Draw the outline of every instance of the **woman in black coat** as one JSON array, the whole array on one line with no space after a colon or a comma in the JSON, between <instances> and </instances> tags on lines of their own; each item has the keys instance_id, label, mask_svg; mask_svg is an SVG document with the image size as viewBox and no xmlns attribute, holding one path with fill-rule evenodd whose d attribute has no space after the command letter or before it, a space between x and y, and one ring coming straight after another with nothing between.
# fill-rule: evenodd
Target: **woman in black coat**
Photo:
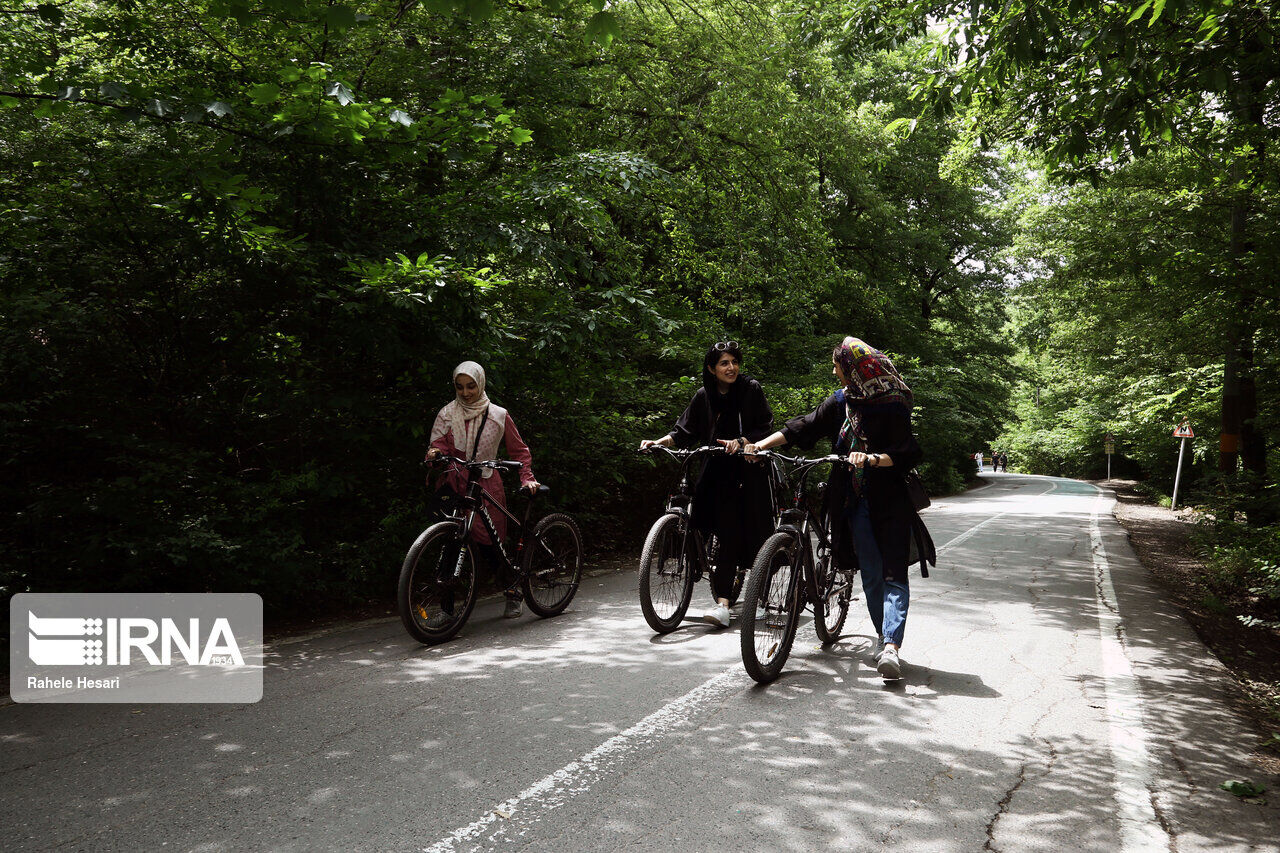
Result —
<instances>
[{"instance_id":1,"label":"woman in black coat","mask_svg":"<svg viewBox=\"0 0 1280 853\"><path fill-rule=\"evenodd\" d=\"M746 448L747 453L791 443L809 449L821 438L830 438L834 454L847 455L853 469L834 468L827 494L829 518L845 522L832 529L841 563L852 558L860 572L869 613L880 640L876 667L887 681L902 677L898 652L903 640L909 600L908 570L918 518L906 487L905 474L920 462L922 454L911 428L912 393L885 354L850 336L833 351L833 372L844 386L808 415L789 420L783 429Z\"/></svg>"},{"instance_id":2,"label":"woman in black coat","mask_svg":"<svg viewBox=\"0 0 1280 853\"><path fill-rule=\"evenodd\" d=\"M773 527L773 508L766 468L738 456L709 456L695 489L691 522L706 536L714 534L719 544L711 581L715 603L704 615L704 621L723 627L729 627L733 580L740 569L747 570ZM709 348L704 359L703 388L698 390L670 433L657 441L642 440L641 451L655 444L683 448L719 443L733 455L749 442L761 440L772 431L773 416L759 383L741 372L742 351L737 341L723 341Z\"/></svg>"}]
</instances>

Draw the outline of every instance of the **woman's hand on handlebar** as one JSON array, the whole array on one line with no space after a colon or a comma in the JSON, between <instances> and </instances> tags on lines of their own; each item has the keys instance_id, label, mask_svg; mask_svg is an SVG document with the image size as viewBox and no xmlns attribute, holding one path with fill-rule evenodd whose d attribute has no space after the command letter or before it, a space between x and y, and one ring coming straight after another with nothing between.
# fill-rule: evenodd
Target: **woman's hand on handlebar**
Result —
<instances>
[{"instance_id":1,"label":"woman's hand on handlebar","mask_svg":"<svg viewBox=\"0 0 1280 853\"><path fill-rule=\"evenodd\" d=\"M892 458L887 454L868 453L857 451L850 453L847 458L848 463L856 468L865 465L869 467L888 467L892 466Z\"/></svg>"},{"instance_id":2,"label":"woman's hand on handlebar","mask_svg":"<svg viewBox=\"0 0 1280 853\"><path fill-rule=\"evenodd\" d=\"M673 441L669 435L657 440L642 440L638 449L641 452L645 452L657 447L670 447Z\"/></svg>"},{"instance_id":3,"label":"woman's hand on handlebar","mask_svg":"<svg viewBox=\"0 0 1280 853\"><path fill-rule=\"evenodd\" d=\"M724 447L727 454L738 454L746 445L745 439L717 439L717 442Z\"/></svg>"},{"instance_id":4,"label":"woman's hand on handlebar","mask_svg":"<svg viewBox=\"0 0 1280 853\"><path fill-rule=\"evenodd\" d=\"M538 481L534 481L521 486L522 490L527 492L531 496L536 495L541 485Z\"/></svg>"}]
</instances>

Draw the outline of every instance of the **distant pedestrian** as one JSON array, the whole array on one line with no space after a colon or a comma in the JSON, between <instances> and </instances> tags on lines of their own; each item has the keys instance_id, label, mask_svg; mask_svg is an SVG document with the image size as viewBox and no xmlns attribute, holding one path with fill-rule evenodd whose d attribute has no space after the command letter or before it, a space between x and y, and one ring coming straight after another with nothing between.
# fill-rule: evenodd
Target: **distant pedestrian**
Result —
<instances>
[{"instance_id":1,"label":"distant pedestrian","mask_svg":"<svg viewBox=\"0 0 1280 853\"><path fill-rule=\"evenodd\" d=\"M977 473L984 473L984 459L982 451L979 451L974 454L974 458L977 466Z\"/></svg>"}]
</instances>

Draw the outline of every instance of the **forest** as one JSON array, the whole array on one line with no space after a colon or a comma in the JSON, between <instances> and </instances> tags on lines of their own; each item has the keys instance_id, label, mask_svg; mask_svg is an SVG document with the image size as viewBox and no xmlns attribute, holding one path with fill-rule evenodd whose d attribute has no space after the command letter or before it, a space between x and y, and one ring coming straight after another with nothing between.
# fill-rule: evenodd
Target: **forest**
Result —
<instances>
[{"instance_id":1,"label":"forest","mask_svg":"<svg viewBox=\"0 0 1280 853\"><path fill-rule=\"evenodd\" d=\"M1280 117L1277 4L1260 0L623 0L176 0L0 3L0 437L0 507L6 591L258 591L272 610L390 596L403 552L423 525L429 496L421 463L434 413L452 397L451 368L469 358L487 368L489 397L513 412L555 503L578 515L594 551L636 548L674 473L635 453L639 440L664 434L700 383L701 356L714 340L738 340L781 425L832 392L830 348L850 333L890 353L915 393L923 479L935 494L958 492L973 477L975 451L1006 450L1014 471L1084 478L1104 477L1103 435L1116 435L1115 471L1168 501L1178 450L1170 431L1185 416L1195 429L1182 491L1203 516L1205 558L1254 602L1246 618L1280 629L1280 491L1277 486L1280 180L1272 150Z\"/></svg>"}]
</instances>

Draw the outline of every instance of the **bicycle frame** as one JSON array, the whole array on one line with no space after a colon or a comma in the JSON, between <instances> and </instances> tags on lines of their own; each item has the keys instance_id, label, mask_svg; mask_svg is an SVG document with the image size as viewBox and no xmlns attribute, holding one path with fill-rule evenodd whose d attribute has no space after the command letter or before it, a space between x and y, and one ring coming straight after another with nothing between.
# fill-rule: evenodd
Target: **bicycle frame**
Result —
<instances>
[{"instance_id":1,"label":"bicycle frame","mask_svg":"<svg viewBox=\"0 0 1280 853\"><path fill-rule=\"evenodd\" d=\"M460 498L462 506L446 517L459 525L457 540L460 545L471 541L476 514L479 513L482 524L505 566L518 580L521 576L520 566L525 546L524 533L528 526L528 520L534 502L531 496L526 506L523 519L518 518L483 490L481 479L482 467L469 467L466 491ZM518 537L514 558L508 554L502 539L497 532L495 523L489 511L490 505L502 513L515 527ZM465 549L460 549L453 573L454 578L460 577L465 560Z\"/></svg>"},{"instance_id":2,"label":"bicycle frame","mask_svg":"<svg viewBox=\"0 0 1280 853\"><path fill-rule=\"evenodd\" d=\"M832 455L816 459L800 457L788 457L774 453L768 453L772 457L796 465L800 473L794 490L791 508L782 510L778 531L791 533L799 542L803 561L804 588L806 596L805 606L810 606L820 593L818 589L818 579L814 561L812 537L816 532L819 550L829 555L832 551L831 535L808 498L807 485L809 475L818 465L843 462L843 457Z\"/></svg>"},{"instance_id":3,"label":"bicycle frame","mask_svg":"<svg viewBox=\"0 0 1280 853\"><path fill-rule=\"evenodd\" d=\"M686 451L673 451L661 445L656 445L673 458L679 460L683 456L681 467L681 477L676 493L668 496L665 513L676 515L681 519L681 534L680 553L688 553L689 535L693 536L695 564L694 569L694 583L700 580L708 563L705 541L701 532L690 525L691 513L690 506L694 498L692 485L689 474L691 464L698 456L725 452L721 446L705 446Z\"/></svg>"}]
</instances>

